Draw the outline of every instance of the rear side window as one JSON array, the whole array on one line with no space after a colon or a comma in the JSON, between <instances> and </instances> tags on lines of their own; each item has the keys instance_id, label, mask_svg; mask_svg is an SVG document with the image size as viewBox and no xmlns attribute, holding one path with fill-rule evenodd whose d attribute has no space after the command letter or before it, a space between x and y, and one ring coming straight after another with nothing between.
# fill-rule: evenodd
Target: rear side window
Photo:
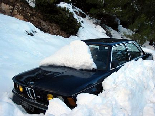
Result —
<instances>
[{"instance_id":1,"label":"rear side window","mask_svg":"<svg viewBox=\"0 0 155 116\"><path fill-rule=\"evenodd\" d=\"M102 70L106 70L106 69L108 65L108 59L109 47L108 46L98 45L89 45L89 47L93 60L97 67L97 69Z\"/></svg>"},{"instance_id":2,"label":"rear side window","mask_svg":"<svg viewBox=\"0 0 155 116\"><path fill-rule=\"evenodd\" d=\"M129 59L132 60L139 57L143 54L142 51L139 50L137 46L133 43L128 43L127 45L126 43L127 50L129 54Z\"/></svg>"},{"instance_id":3,"label":"rear side window","mask_svg":"<svg viewBox=\"0 0 155 116\"><path fill-rule=\"evenodd\" d=\"M114 68L127 62L128 60L126 48L124 45L125 44L120 44L122 45L114 46L112 49L112 66L110 67Z\"/></svg>"}]
</instances>

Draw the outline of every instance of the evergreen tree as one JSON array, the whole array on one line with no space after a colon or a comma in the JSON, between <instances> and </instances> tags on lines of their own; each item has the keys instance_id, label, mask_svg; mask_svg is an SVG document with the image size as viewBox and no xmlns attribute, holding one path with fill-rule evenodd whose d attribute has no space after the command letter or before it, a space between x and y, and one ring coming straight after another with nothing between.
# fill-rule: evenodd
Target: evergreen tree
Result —
<instances>
[{"instance_id":1,"label":"evergreen tree","mask_svg":"<svg viewBox=\"0 0 155 116\"><path fill-rule=\"evenodd\" d=\"M62 30L68 34L69 35L76 35L81 25L77 21L73 16L74 15L65 8L57 7L57 3L61 1L59 0L36 0L36 9L40 11L40 13L42 13L44 17L43 17L45 21L47 20L52 23L55 23L59 25L61 29ZM65 0L68 1L70 0Z\"/></svg>"},{"instance_id":2,"label":"evergreen tree","mask_svg":"<svg viewBox=\"0 0 155 116\"><path fill-rule=\"evenodd\" d=\"M121 21L123 26L125 26L128 28L132 29L135 33L131 38L136 40L141 44L148 40L154 39L155 42L155 31L154 33L155 25L155 18L153 14L155 13L155 1L153 0L119 0L121 1L113 0L114 1L109 0L105 0L105 8L104 6L105 11L109 13L109 14L116 15Z\"/></svg>"}]
</instances>

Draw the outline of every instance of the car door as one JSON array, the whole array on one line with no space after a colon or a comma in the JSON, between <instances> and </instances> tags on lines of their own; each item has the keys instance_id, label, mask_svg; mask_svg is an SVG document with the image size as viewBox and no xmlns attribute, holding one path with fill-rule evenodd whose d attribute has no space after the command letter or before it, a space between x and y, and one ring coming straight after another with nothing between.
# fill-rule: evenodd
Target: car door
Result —
<instances>
[{"instance_id":1,"label":"car door","mask_svg":"<svg viewBox=\"0 0 155 116\"><path fill-rule=\"evenodd\" d=\"M112 47L111 56L111 69L119 68L120 67L125 63L129 61L128 52L127 54L127 49L124 44L119 44L117 45L116 45Z\"/></svg>"},{"instance_id":2,"label":"car door","mask_svg":"<svg viewBox=\"0 0 155 116\"><path fill-rule=\"evenodd\" d=\"M125 46L126 46L129 57L129 60L138 60L139 58L146 59L150 56L149 55L144 53L140 46L134 42L128 42L130 43L126 43Z\"/></svg>"}]
</instances>

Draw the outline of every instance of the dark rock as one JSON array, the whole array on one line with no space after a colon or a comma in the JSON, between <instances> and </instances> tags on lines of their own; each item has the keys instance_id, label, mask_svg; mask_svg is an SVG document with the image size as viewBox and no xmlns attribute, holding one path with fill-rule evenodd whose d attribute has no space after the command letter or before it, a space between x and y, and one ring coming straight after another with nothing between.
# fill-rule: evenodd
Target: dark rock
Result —
<instances>
[{"instance_id":1,"label":"dark rock","mask_svg":"<svg viewBox=\"0 0 155 116\"><path fill-rule=\"evenodd\" d=\"M60 29L59 25L52 23L48 22L50 21L45 21L43 20L43 16L37 11L33 8L29 6L29 4L24 0L1 0L0 3L0 13L14 17L19 19L22 20L29 22L30 22L35 26L41 30L47 33L49 33L55 35L59 35L64 37L68 37L71 36L65 33L65 32Z\"/></svg>"}]
</instances>

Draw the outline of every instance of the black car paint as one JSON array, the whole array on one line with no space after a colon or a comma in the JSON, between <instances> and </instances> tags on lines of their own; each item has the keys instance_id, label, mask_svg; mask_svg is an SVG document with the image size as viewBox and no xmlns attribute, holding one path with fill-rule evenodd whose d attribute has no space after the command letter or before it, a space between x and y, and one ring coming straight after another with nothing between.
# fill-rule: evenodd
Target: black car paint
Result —
<instances>
[{"instance_id":1,"label":"black car paint","mask_svg":"<svg viewBox=\"0 0 155 116\"><path fill-rule=\"evenodd\" d=\"M68 97L73 97L76 101L76 98L77 94L82 93L88 93L97 94L101 92L103 88L102 89L102 84L103 80L109 76L109 75L115 71L119 70L121 66L119 66L112 68L111 65L111 54L112 46L114 46L117 44L123 44L129 42L133 42L128 40L122 39L123 40L112 39L106 38L108 39L86 40L85 41L89 46L89 44L96 45L96 44L105 45L109 46L110 50L108 54L109 59L108 62L107 69L105 70L79 70L67 67L55 66L41 66L32 70L25 72L13 77L14 84L18 84L31 89L34 91L35 90L43 91L44 92L40 94L35 96L32 96L32 99L28 98L27 98L23 95L19 91L15 89L17 87L14 87L13 92L14 93L13 100L15 103L20 104L24 101L28 104L34 107L38 108L42 110L46 110L47 109L48 101L44 101L45 99L42 101L36 100L38 99L34 97L42 97L43 93L51 93L55 96L61 96L65 99ZM140 58L147 59L150 55L143 52L143 55L139 57ZM68 105L66 100L63 101Z\"/></svg>"},{"instance_id":2,"label":"black car paint","mask_svg":"<svg viewBox=\"0 0 155 116\"><path fill-rule=\"evenodd\" d=\"M78 70L66 67L47 66L45 67L41 67L34 69L34 70L23 73L14 77L13 80L14 82L19 84L23 86L24 87L28 87L33 89L34 90L46 91L46 93L51 93L55 96L62 96L64 99L68 97L73 97L76 101L76 98L77 94L81 93L85 93L98 94L102 91L102 81L114 71L104 71L98 70L100 71ZM14 88L13 90L14 95L13 97L13 101L19 105L22 105L24 108L23 104L23 100L24 101L29 104L29 105L34 107L40 109L41 112L46 110L48 105L48 103L44 98L44 102L39 101L39 102L35 99L33 98L29 99L25 97L23 96L25 95L19 94ZM69 105L67 101L64 101L68 106L72 108L73 107ZM38 97L37 93L36 96L37 97ZM32 113L34 112L29 112Z\"/></svg>"},{"instance_id":3,"label":"black car paint","mask_svg":"<svg viewBox=\"0 0 155 116\"><path fill-rule=\"evenodd\" d=\"M43 66L30 71L26 72L20 75L14 77L13 80L16 83L22 82L23 87L24 86L27 86L35 88L35 87L40 88L43 90L46 90L50 92L65 96L72 96L72 95L80 92L80 91L90 87L94 84L99 83L100 83L111 73L108 71L93 71L79 70L71 68L66 67L54 66Z\"/></svg>"}]
</instances>

